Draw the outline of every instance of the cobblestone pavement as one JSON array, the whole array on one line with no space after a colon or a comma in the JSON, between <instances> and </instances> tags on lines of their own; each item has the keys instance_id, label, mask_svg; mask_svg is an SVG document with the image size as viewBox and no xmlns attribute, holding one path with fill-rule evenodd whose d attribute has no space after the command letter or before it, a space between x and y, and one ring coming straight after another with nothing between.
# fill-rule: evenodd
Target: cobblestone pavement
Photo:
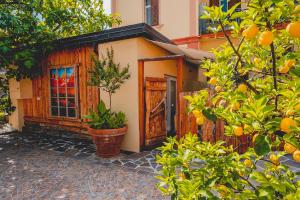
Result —
<instances>
[{"instance_id":1,"label":"cobblestone pavement","mask_svg":"<svg viewBox=\"0 0 300 200\"><path fill-rule=\"evenodd\" d=\"M123 154L117 158L111 159L102 159L94 156L94 150L91 143L87 141L74 139L69 143L67 139L64 143L62 138L58 139L54 137L38 137L32 134L22 134L18 133L4 134L0 134L0 199L102 199L100 200L113 199L169 199L166 197L162 197L159 191L155 188L156 181L154 177L156 166L151 167L155 152L146 152L139 154L133 154L129 155Z\"/></svg>"},{"instance_id":2,"label":"cobblestone pavement","mask_svg":"<svg viewBox=\"0 0 300 200\"><path fill-rule=\"evenodd\" d=\"M157 174L161 167L155 163L155 155L160 152L155 150L138 153L122 153L117 157L106 159L95 156L95 147L91 140L86 138L80 138L76 135L55 130L44 131L40 130L27 130L22 133L5 133L12 130L8 127L5 127L0 130L0 199L122 199L167 199L169 198L160 196L160 192L154 187L157 181L154 177ZM289 166L292 171L296 172L300 172L300 164L295 162L289 155L281 157L281 162ZM258 170L263 170L265 162L261 161L257 163Z\"/></svg>"}]
</instances>

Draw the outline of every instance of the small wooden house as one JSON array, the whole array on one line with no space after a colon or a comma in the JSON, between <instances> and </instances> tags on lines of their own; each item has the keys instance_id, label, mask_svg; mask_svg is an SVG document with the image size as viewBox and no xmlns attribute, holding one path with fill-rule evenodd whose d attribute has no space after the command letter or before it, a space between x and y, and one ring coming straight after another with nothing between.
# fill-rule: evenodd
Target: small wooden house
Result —
<instances>
[{"instance_id":1,"label":"small wooden house","mask_svg":"<svg viewBox=\"0 0 300 200\"><path fill-rule=\"evenodd\" d=\"M10 80L10 95L16 110L10 118L10 123L20 131L23 126L34 124L43 127L55 127L76 133L86 134L86 126L84 116L88 114L88 110L95 108L99 101L99 90L86 84L90 76L88 72L92 67L91 55L95 53L101 60L101 54L105 54L108 48L114 48L115 61L123 66L130 65L131 77L112 98L112 108L117 111L122 111L126 113L129 129L122 146L123 150L138 152L143 148L157 144L164 140L167 135L180 135L182 121L180 116L183 112L179 100L181 92L198 90L206 81L199 67L200 60L212 57L208 53L176 46L167 38L146 24L142 23L63 39L57 41L57 48L48 56L41 60L42 75L31 80ZM100 91L100 98L108 103L108 95Z\"/></svg>"}]
</instances>

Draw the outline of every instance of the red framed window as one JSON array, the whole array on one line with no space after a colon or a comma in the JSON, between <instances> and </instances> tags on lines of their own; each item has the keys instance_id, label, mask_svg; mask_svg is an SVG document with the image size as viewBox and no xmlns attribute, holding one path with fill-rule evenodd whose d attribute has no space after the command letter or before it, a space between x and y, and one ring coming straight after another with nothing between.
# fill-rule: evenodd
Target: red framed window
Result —
<instances>
[{"instance_id":1,"label":"red framed window","mask_svg":"<svg viewBox=\"0 0 300 200\"><path fill-rule=\"evenodd\" d=\"M77 109L77 90L76 69L73 65L68 67L64 67L52 68L50 70L50 110L51 116L59 117L77 118L78 114Z\"/></svg>"}]
</instances>

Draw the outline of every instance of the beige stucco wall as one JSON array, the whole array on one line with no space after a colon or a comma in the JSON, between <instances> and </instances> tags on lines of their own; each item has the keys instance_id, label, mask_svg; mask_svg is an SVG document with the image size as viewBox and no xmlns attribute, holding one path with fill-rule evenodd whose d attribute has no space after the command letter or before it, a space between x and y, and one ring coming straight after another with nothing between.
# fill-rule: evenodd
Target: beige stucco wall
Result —
<instances>
[{"instance_id":1,"label":"beige stucco wall","mask_svg":"<svg viewBox=\"0 0 300 200\"><path fill-rule=\"evenodd\" d=\"M14 128L20 131L21 131L24 125L24 118L23 99L32 98L32 81L29 79L24 79L20 81L18 81L14 79L10 79L9 82L9 88L12 105L16 107L15 111L9 116L9 122L12 126Z\"/></svg>"},{"instance_id":2,"label":"beige stucco wall","mask_svg":"<svg viewBox=\"0 0 300 200\"><path fill-rule=\"evenodd\" d=\"M198 2L201 0L159 0L159 25L153 27L157 30L163 34L167 37L171 39L193 36L198 34ZM122 20L121 26L131 25L138 23L145 22L145 7L144 9L145 0L112 0L112 12L119 14Z\"/></svg>"},{"instance_id":3,"label":"beige stucco wall","mask_svg":"<svg viewBox=\"0 0 300 200\"><path fill-rule=\"evenodd\" d=\"M105 54L107 49L112 47L114 50L115 62L120 63L122 67L130 65L130 70L131 78L125 82L125 83L118 92L112 96L112 109L115 111L122 111L126 114L128 122L128 132L122 145L123 150L138 152L139 150L139 133L138 92L138 59L145 58L150 58L164 56L169 54L168 52L156 46L150 42L142 38L131 39L111 42L103 44L99 44L99 53L101 59L101 54ZM159 62L149 62L145 63L145 77L161 77L162 79L166 75L176 76L177 74L176 61L161 61ZM184 67L185 78L197 78L197 74L194 70L190 70L186 67ZM100 94L103 101L108 105L109 100L108 96L104 91Z\"/></svg>"}]
</instances>

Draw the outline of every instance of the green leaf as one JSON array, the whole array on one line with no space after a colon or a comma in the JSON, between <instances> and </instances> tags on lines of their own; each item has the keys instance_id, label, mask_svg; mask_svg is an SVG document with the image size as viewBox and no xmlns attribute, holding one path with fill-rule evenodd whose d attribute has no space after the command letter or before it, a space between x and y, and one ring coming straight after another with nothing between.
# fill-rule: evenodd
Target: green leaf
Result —
<instances>
[{"instance_id":1,"label":"green leaf","mask_svg":"<svg viewBox=\"0 0 300 200\"><path fill-rule=\"evenodd\" d=\"M260 156L265 155L269 153L271 149L269 141L268 136L260 135L259 134L255 140L254 145L254 147L255 153Z\"/></svg>"},{"instance_id":2,"label":"green leaf","mask_svg":"<svg viewBox=\"0 0 300 200\"><path fill-rule=\"evenodd\" d=\"M297 67L289 71L291 72L291 73L295 75L299 78L300 78L300 67Z\"/></svg>"},{"instance_id":3,"label":"green leaf","mask_svg":"<svg viewBox=\"0 0 300 200\"><path fill-rule=\"evenodd\" d=\"M212 121L216 121L217 120L217 116L213 113L212 109L209 108L207 109L202 110L203 115L208 119Z\"/></svg>"}]
</instances>

